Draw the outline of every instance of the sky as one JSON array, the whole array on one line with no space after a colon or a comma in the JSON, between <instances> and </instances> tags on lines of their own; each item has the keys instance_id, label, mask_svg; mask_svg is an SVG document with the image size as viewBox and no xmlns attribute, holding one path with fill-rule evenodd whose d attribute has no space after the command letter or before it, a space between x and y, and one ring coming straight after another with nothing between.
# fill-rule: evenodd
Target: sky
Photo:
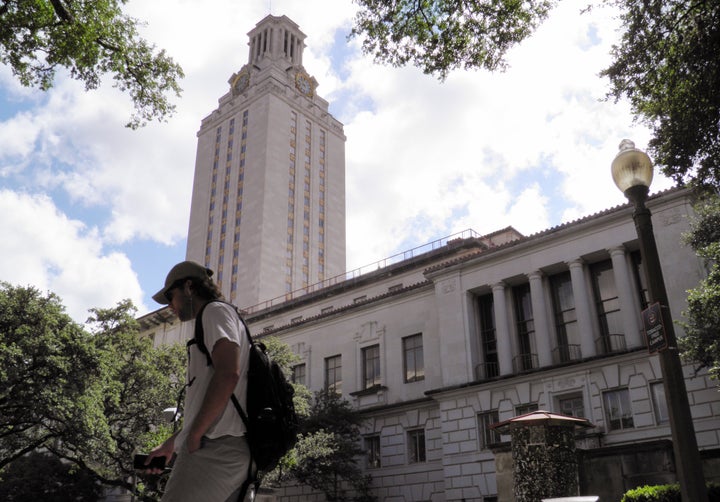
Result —
<instances>
[{"instance_id":1,"label":"sky","mask_svg":"<svg viewBox=\"0 0 720 502\"><path fill-rule=\"evenodd\" d=\"M144 22L142 36L169 53L185 70L175 116L134 131L124 127L133 110L129 99L106 80L99 90L85 92L83 85L59 73L53 88L46 92L21 87L6 67L0 66L0 236L0 281L58 294L74 320L84 323L90 308L109 308L129 297L140 315L160 308L150 297L160 288L170 267L185 257L197 133L201 120L217 108L217 100L229 90L228 78L248 61L248 32L268 14L289 16L307 36L303 62L306 70L320 82L316 92L330 103L330 112L345 125L346 151L347 266L349 271L468 229L483 235L511 225L526 236L626 202L611 180L610 165L623 138L631 138L639 149L646 149L650 131L634 121L628 104L604 99L610 83L598 75L610 62L610 49L619 39L619 24L610 8L598 8L581 15L588 0L564 0L532 36L507 54L509 67L505 72L453 71L443 83L413 67L397 68L379 65L361 52L358 40L347 41L357 7L349 0L203 0L130 0L125 11ZM652 193L673 186L656 171Z\"/></svg>"}]
</instances>

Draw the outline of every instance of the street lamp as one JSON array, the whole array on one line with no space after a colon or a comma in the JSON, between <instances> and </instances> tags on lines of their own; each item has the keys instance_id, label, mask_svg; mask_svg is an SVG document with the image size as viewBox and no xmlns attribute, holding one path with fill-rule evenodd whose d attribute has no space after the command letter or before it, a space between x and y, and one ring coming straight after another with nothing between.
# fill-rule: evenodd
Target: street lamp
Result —
<instances>
[{"instance_id":1,"label":"street lamp","mask_svg":"<svg viewBox=\"0 0 720 502\"><path fill-rule=\"evenodd\" d=\"M707 493L685 383L664 282L654 235L650 211L645 205L653 175L653 165L646 152L636 149L632 141L626 139L621 142L619 151L612 163L612 174L614 182L634 206L633 218L636 227L647 285L650 303L659 303L666 339L664 348L659 350L659 357L669 414L676 468L683 502L707 502Z\"/></svg>"}]
</instances>

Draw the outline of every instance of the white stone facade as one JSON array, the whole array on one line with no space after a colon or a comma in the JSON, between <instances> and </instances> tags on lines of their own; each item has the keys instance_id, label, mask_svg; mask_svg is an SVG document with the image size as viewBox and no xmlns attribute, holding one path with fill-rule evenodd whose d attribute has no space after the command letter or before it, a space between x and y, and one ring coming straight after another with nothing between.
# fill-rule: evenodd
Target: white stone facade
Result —
<instances>
[{"instance_id":1,"label":"white stone facade","mask_svg":"<svg viewBox=\"0 0 720 502\"><path fill-rule=\"evenodd\" d=\"M369 451L379 445L379 460L367 465L380 501L494 501L498 493L495 456L489 447L508 437L494 437L482 425L485 421L505 420L532 408L584 416L596 427L577 445L581 448L601 448L670 439L671 434L663 415L664 400L657 393L662 377L657 356L648 354L640 322L642 274L637 271L637 240L629 206L623 206L531 236L508 241L511 234L454 240L437 249L246 316L255 336L276 336L292 348L305 366L295 374L313 391L333 384L367 417L363 431ZM696 286L706 272L705 265L680 239L687 229L691 210L687 192L676 190L654 196L649 201L673 319L681 319L687 290ZM689 365L683 369L699 446L705 453L720 449L720 401L715 383ZM574 321L564 324L558 321L557 281L572 289ZM166 330L161 323L154 330L158 342L189 335L187 328ZM314 500L307 490L296 486L279 494L281 500ZM483 339L489 311L479 307L492 299L494 345ZM408 349L408 340L421 341L421 353ZM560 335L574 330L573 344ZM602 297L612 283L615 297ZM159 314L146 315L146 325ZM604 280L605 292L597 291Z\"/></svg>"},{"instance_id":2,"label":"white stone facade","mask_svg":"<svg viewBox=\"0 0 720 502\"><path fill-rule=\"evenodd\" d=\"M637 238L629 206L619 207L527 237L509 228L482 237L469 233L384 262L368 273L345 273L345 138L342 125L328 113L328 103L316 94L317 83L301 66L305 36L289 18L268 16L249 33L248 64L232 75L216 110L201 121L186 256L214 268L226 299L244 310L254 336L276 336L302 358L293 375L313 391L332 386L364 414L364 445L369 453L366 467L380 502L496 501L500 491L494 446L508 437L496 437L484 426L535 409L585 416L596 427L579 440L578 447L595 451L671 439L664 408L658 356L647 354L641 323L643 276L638 267ZM687 191L675 190L651 197L649 203L673 319L681 319L688 289L695 287L707 271L704 263L680 241L692 213ZM703 453L720 458L720 402L715 384L690 364L683 368L698 442ZM192 337L192 323L179 324L166 308L140 318L144 331L156 344L182 342ZM305 487L288 487L275 493L275 499L290 501L323 500Z\"/></svg>"}]
</instances>

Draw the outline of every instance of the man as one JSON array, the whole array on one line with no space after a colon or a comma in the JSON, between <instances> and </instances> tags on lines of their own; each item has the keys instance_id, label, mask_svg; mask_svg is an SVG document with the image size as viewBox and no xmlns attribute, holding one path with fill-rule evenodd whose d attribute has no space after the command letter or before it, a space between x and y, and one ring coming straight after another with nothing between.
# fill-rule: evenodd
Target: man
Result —
<instances>
[{"instance_id":1,"label":"man","mask_svg":"<svg viewBox=\"0 0 720 502\"><path fill-rule=\"evenodd\" d=\"M205 344L211 356L212 365L208 364L206 356L193 344L188 346L187 391L185 400L183 428L150 453L147 463L154 457L164 457L168 463L175 452L177 456L162 500L168 502L223 502L237 500L243 483L249 472L250 452L245 436L245 426L230 398L234 392L242 407L246 407L247 371L249 345L243 325L233 307L225 303L214 301L223 298L212 278L213 271L193 261L185 261L174 266L167 275L164 287L152 297L156 302L168 305L181 322L195 320L201 310Z\"/></svg>"}]
</instances>

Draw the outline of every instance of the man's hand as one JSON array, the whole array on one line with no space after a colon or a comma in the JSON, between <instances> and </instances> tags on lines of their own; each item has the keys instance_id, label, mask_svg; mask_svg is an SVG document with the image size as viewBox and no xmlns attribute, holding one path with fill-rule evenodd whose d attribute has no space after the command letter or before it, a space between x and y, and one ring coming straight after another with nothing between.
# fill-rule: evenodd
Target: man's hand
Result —
<instances>
[{"instance_id":1,"label":"man's hand","mask_svg":"<svg viewBox=\"0 0 720 502\"><path fill-rule=\"evenodd\" d=\"M174 434L159 446L154 449L150 452L146 461L146 465L149 465L153 458L160 457L165 457L166 465L169 463L174 453L174 442L177 434ZM164 471L161 469L150 469L150 468L143 471L149 474L160 474Z\"/></svg>"}]
</instances>

